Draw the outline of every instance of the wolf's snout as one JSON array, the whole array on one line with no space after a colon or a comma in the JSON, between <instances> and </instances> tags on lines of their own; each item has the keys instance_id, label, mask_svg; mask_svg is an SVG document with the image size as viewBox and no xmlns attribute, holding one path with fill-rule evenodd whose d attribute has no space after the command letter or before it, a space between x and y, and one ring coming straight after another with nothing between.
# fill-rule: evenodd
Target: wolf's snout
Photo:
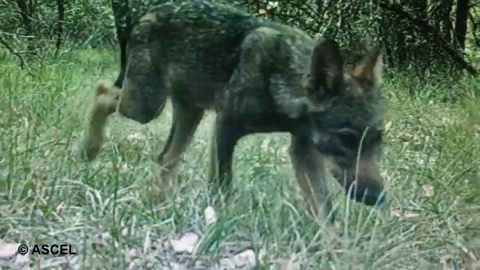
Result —
<instances>
[{"instance_id":1,"label":"wolf's snout","mask_svg":"<svg viewBox=\"0 0 480 270\"><path fill-rule=\"evenodd\" d=\"M352 182L344 187L346 194L352 199L358 202L364 203L366 205L371 206L384 204L386 201L386 194L385 194L382 186L363 186L355 182ZM363 180L363 182L371 182L369 183L376 182L380 182L383 180ZM361 179L360 181L358 183L361 183Z\"/></svg>"}]
</instances>

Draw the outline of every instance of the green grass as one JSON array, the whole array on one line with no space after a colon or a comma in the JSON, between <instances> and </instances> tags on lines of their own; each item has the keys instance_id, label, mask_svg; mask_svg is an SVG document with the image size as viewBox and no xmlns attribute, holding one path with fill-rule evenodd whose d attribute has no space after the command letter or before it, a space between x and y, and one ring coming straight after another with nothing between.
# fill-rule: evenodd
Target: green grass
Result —
<instances>
[{"instance_id":1,"label":"green grass","mask_svg":"<svg viewBox=\"0 0 480 270\"><path fill-rule=\"evenodd\" d=\"M205 207L210 126L213 118L211 114L203 121L192 144L184 156L179 175L181 196L162 205L155 203L147 189L155 178L153 158L162 148L168 134L171 118L169 106L152 124L142 125L114 116L109 123L109 138L100 156L92 163L84 163L77 158L75 149L86 124L86 113L96 84L102 80L113 80L117 74L116 53L85 50L66 55L56 64L49 64L32 76L19 69L14 61L8 57L0 62L0 182L0 238L7 242L24 243L28 245L71 243L81 252L82 263L94 269L124 269L124 252L142 245L147 233L151 239L163 239L191 231L203 236L199 257L217 258L226 246L265 248L268 253L263 265L277 258L309 258L314 260L314 269L439 269L441 258L452 255L451 265L475 256L480 259L480 250L474 248L475 237L480 238L480 97L480 82L467 78L455 83L443 84L432 79L416 80L399 76L385 82L384 92L388 102L386 147L382 162L382 168L391 201L390 209L381 212L347 200L329 178L337 193L335 200L340 210L340 218L345 234L340 238L328 240L324 232L306 217L304 202L293 176L287 150L289 139L287 134L258 135L245 138L236 149L234 170L237 195L232 203L217 211L220 220L212 227L205 225L203 211ZM93 238L100 233L109 233L116 244L101 248L92 244ZM456 97L455 102L441 102L445 96ZM408 95L412 91L422 92L413 99Z\"/></svg>"}]
</instances>

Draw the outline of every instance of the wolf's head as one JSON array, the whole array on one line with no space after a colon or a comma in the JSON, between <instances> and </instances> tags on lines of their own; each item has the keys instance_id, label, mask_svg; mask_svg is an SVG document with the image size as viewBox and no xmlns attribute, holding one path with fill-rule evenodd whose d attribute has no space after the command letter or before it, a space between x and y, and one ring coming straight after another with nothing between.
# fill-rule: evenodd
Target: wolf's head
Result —
<instances>
[{"instance_id":1,"label":"wolf's head","mask_svg":"<svg viewBox=\"0 0 480 270\"><path fill-rule=\"evenodd\" d=\"M383 131L383 117L381 105L381 98L379 89L381 85L383 68L380 48L376 48L366 56L362 63L351 71L345 72L341 55L337 43L331 40L326 40L316 46L311 57L310 73L306 85L309 96L308 114L312 127L308 136L317 149L329 158L331 162L331 171L348 192L352 188L351 197L368 205L374 205L380 197L383 186L379 170L379 161L382 149Z\"/></svg>"},{"instance_id":2,"label":"wolf's head","mask_svg":"<svg viewBox=\"0 0 480 270\"><path fill-rule=\"evenodd\" d=\"M122 68L125 74L122 83L123 94L119 106L119 110L120 114L131 119L143 124L148 123L158 116L165 103L166 97L161 84L161 73L157 62L160 58L157 54L156 46L158 46L156 39L158 37L156 28L158 24L154 13L147 13L132 29L128 38L128 46L123 48L128 56Z\"/></svg>"}]
</instances>

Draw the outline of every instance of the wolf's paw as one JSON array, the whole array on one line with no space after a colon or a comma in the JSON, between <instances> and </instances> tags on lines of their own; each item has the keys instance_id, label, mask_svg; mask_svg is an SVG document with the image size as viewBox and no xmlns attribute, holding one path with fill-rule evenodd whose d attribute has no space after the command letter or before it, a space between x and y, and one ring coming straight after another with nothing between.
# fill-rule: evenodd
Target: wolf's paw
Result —
<instances>
[{"instance_id":1,"label":"wolf's paw","mask_svg":"<svg viewBox=\"0 0 480 270\"><path fill-rule=\"evenodd\" d=\"M90 143L88 139L83 139L80 143L77 150L79 156L81 160L86 161L93 161L98 155L100 151L100 146L93 144Z\"/></svg>"},{"instance_id":2,"label":"wolf's paw","mask_svg":"<svg viewBox=\"0 0 480 270\"><path fill-rule=\"evenodd\" d=\"M377 191L373 191L366 189L362 190L358 189L356 190L351 190L353 191L349 193L351 199L354 199L355 201L363 203L368 206L381 205L385 204L387 200L387 198L386 193L379 192Z\"/></svg>"}]
</instances>

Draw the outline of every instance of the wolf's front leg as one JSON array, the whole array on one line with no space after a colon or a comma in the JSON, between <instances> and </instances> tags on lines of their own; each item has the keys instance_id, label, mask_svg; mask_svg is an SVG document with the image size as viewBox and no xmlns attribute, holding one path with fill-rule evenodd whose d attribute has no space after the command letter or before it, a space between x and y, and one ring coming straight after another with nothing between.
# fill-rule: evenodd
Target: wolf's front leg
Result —
<instances>
[{"instance_id":1,"label":"wolf's front leg","mask_svg":"<svg viewBox=\"0 0 480 270\"><path fill-rule=\"evenodd\" d=\"M121 89L114 87L108 87L101 82L96 89L95 97L90 110L88 127L81 142L80 151L80 157L84 160L90 161L96 158L100 150L105 138L105 129L108 117L116 111L121 94Z\"/></svg>"},{"instance_id":2,"label":"wolf's front leg","mask_svg":"<svg viewBox=\"0 0 480 270\"><path fill-rule=\"evenodd\" d=\"M177 172L180 165L180 159L191 143L199 124L203 117L204 113L202 109L184 105L174 101L172 102L173 112L173 120L169 136L163 150L157 158L157 161L162 168L161 177L162 182L161 185L162 192L173 193L175 192L177 181Z\"/></svg>"},{"instance_id":3,"label":"wolf's front leg","mask_svg":"<svg viewBox=\"0 0 480 270\"><path fill-rule=\"evenodd\" d=\"M291 140L290 153L291 158L295 172L296 178L304 194L306 200L309 206L309 213L324 219L330 215L330 221L334 222L334 215L332 212L332 203L329 197L328 189L325 181L326 169L324 162L324 157L310 144L306 142L302 142L292 136Z\"/></svg>"}]
</instances>

